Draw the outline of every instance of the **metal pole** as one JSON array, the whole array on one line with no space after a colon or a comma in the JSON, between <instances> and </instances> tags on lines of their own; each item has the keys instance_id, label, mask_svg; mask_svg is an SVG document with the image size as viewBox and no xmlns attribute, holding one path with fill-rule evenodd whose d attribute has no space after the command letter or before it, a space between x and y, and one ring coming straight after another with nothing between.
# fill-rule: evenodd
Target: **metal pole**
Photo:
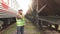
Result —
<instances>
[{"instance_id":1,"label":"metal pole","mask_svg":"<svg viewBox=\"0 0 60 34\"><path fill-rule=\"evenodd\" d=\"M12 0L11 1L11 8L12 6Z\"/></svg>"},{"instance_id":2,"label":"metal pole","mask_svg":"<svg viewBox=\"0 0 60 34\"><path fill-rule=\"evenodd\" d=\"M9 4L9 0L8 1L8 6Z\"/></svg>"},{"instance_id":3,"label":"metal pole","mask_svg":"<svg viewBox=\"0 0 60 34\"><path fill-rule=\"evenodd\" d=\"M38 14L38 0L37 1L37 2L36 6L37 4L36 9L36 16L37 26L39 29L39 25Z\"/></svg>"},{"instance_id":4,"label":"metal pole","mask_svg":"<svg viewBox=\"0 0 60 34\"><path fill-rule=\"evenodd\" d=\"M38 11L38 0L37 1L37 13Z\"/></svg>"}]
</instances>

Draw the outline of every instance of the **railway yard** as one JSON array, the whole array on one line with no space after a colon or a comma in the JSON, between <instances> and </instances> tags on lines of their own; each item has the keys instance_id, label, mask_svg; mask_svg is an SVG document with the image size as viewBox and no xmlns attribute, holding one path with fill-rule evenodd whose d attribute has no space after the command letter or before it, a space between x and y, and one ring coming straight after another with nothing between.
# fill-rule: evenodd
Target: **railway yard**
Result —
<instances>
[{"instance_id":1,"label":"railway yard","mask_svg":"<svg viewBox=\"0 0 60 34\"><path fill-rule=\"evenodd\" d=\"M60 34L58 31L55 31L55 30L49 29L45 27L45 28L43 28L43 30L40 30L38 28L36 28L36 26L34 26L31 22L27 20L27 22L25 26L24 34ZM2 30L2 32L0 32L0 34L16 34L17 31L17 29L16 29L16 23L12 24L12 25L10 25L9 27L3 30ZM39 30L39 31L38 30Z\"/></svg>"}]
</instances>

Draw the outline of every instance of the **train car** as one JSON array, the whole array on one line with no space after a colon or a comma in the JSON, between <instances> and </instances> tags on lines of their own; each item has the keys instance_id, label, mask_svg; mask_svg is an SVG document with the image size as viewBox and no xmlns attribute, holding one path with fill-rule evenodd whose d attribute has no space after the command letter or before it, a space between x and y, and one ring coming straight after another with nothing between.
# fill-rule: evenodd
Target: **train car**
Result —
<instances>
[{"instance_id":1,"label":"train car","mask_svg":"<svg viewBox=\"0 0 60 34\"><path fill-rule=\"evenodd\" d=\"M2 0L0 0L0 31L4 29L10 25L11 24L15 22L16 21L15 17L16 19L16 10L13 9L9 7L7 3Z\"/></svg>"},{"instance_id":2,"label":"train car","mask_svg":"<svg viewBox=\"0 0 60 34\"><path fill-rule=\"evenodd\" d=\"M37 27L42 29L43 26L50 27L48 28L53 28L55 30L59 30L60 32L60 0L34 0L32 7L32 9L31 13L26 15L26 17L32 21ZM30 17L27 17L28 16Z\"/></svg>"}]
</instances>

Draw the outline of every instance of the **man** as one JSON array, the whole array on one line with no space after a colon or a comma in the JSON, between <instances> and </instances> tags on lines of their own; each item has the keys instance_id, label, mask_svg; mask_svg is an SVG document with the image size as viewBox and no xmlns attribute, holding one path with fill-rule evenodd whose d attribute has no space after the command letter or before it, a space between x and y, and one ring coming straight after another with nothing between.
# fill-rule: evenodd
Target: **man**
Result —
<instances>
[{"instance_id":1,"label":"man","mask_svg":"<svg viewBox=\"0 0 60 34\"><path fill-rule=\"evenodd\" d=\"M23 12L22 8L21 10L18 10L17 17L16 18L17 30L17 34L24 34L24 29L25 21L24 16L22 12Z\"/></svg>"}]
</instances>

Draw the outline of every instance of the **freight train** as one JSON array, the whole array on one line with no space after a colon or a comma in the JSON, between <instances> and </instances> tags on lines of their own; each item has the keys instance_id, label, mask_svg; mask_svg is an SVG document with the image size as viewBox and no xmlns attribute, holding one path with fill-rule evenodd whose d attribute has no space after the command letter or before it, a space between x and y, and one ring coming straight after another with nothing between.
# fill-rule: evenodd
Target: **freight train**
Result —
<instances>
[{"instance_id":1,"label":"freight train","mask_svg":"<svg viewBox=\"0 0 60 34\"><path fill-rule=\"evenodd\" d=\"M33 5L32 3L32 8L31 12L26 15L26 19L27 18L32 21L32 23L38 27L39 29L43 29L43 26L49 27L49 28L60 31L60 0L34 0Z\"/></svg>"}]
</instances>

